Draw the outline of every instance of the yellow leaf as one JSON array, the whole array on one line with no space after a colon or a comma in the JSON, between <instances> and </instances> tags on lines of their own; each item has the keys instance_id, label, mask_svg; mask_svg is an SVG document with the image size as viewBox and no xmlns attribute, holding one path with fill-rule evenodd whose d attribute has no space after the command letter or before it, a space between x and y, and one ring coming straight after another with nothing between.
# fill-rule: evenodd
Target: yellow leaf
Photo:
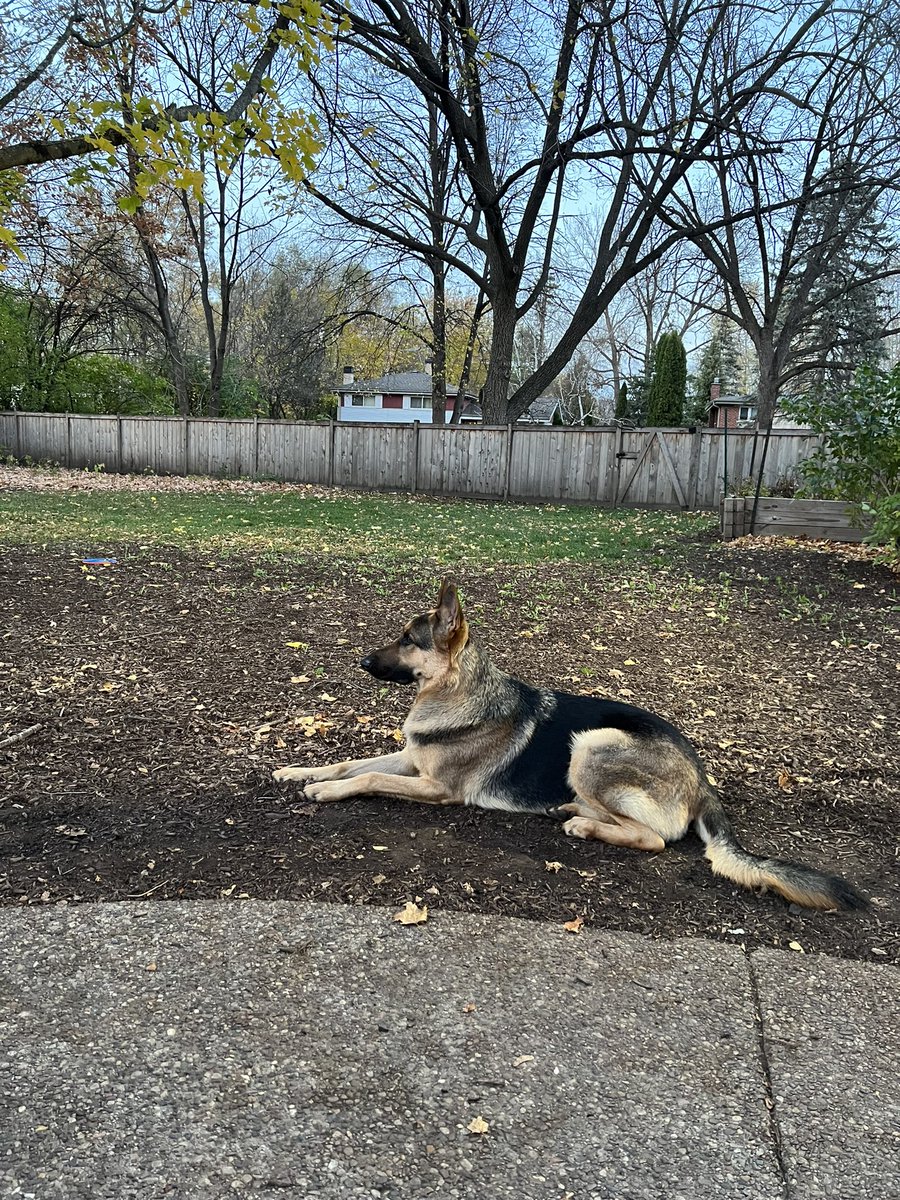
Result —
<instances>
[{"instance_id":1,"label":"yellow leaf","mask_svg":"<svg viewBox=\"0 0 900 1200\"><path fill-rule=\"evenodd\" d=\"M805 952L801 944L795 941L791 941L789 944L789 948L797 952L804 953Z\"/></svg>"},{"instance_id":2,"label":"yellow leaf","mask_svg":"<svg viewBox=\"0 0 900 1200\"><path fill-rule=\"evenodd\" d=\"M402 743L404 739L403 731L399 727L390 732L390 737L394 739L397 743Z\"/></svg>"},{"instance_id":3,"label":"yellow leaf","mask_svg":"<svg viewBox=\"0 0 900 1200\"><path fill-rule=\"evenodd\" d=\"M581 915L577 915L575 918L568 922L564 923L564 928L569 932L575 934L580 933L585 921Z\"/></svg>"},{"instance_id":4,"label":"yellow leaf","mask_svg":"<svg viewBox=\"0 0 900 1200\"><path fill-rule=\"evenodd\" d=\"M545 870L550 872L557 873L562 869L563 864L558 861L545 861Z\"/></svg>"},{"instance_id":5,"label":"yellow leaf","mask_svg":"<svg viewBox=\"0 0 900 1200\"><path fill-rule=\"evenodd\" d=\"M482 1135L489 1131L490 1125L480 1116L472 1119L466 1126L467 1130L473 1134Z\"/></svg>"},{"instance_id":6,"label":"yellow leaf","mask_svg":"<svg viewBox=\"0 0 900 1200\"><path fill-rule=\"evenodd\" d=\"M287 648L296 649L304 649L308 648L307 644L299 641L293 641L285 644Z\"/></svg>"},{"instance_id":7,"label":"yellow leaf","mask_svg":"<svg viewBox=\"0 0 900 1200\"><path fill-rule=\"evenodd\" d=\"M534 1055L525 1054L517 1057L513 1062L513 1067L520 1067L526 1063L534 1061Z\"/></svg>"},{"instance_id":8,"label":"yellow leaf","mask_svg":"<svg viewBox=\"0 0 900 1200\"><path fill-rule=\"evenodd\" d=\"M412 902L407 902L403 910L393 915L393 920L405 925L417 925L426 922L428 918L428 909L427 905L420 907Z\"/></svg>"}]
</instances>

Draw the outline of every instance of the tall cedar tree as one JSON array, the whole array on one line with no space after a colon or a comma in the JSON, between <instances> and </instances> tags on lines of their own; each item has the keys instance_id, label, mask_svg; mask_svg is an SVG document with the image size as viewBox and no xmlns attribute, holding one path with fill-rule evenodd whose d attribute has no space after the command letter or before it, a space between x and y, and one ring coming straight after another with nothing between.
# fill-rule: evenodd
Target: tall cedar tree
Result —
<instances>
[{"instance_id":1,"label":"tall cedar tree","mask_svg":"<svg viewBox=\"0 0 900 1200\"><path fill-rule=\"evenodd\" d=\"M648 404L648 425L653 426L676 426L682 424L686 393L687 377L686 354L682 340L678 332L669 332L661 336L655 350L654 357L653 375L650 386Z\"/></svg>"}]
</instances>

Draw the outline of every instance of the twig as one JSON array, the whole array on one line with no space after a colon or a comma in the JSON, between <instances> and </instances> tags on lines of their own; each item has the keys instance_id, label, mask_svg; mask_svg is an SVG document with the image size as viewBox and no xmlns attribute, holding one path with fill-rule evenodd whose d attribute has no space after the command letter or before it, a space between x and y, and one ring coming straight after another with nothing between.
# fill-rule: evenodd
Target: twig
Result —
<instances>
[{"instance_id":1,"label":"twig","mask_svg":"<svg viewBox=\"0 0 900 1200\"><path fill-rule=\"evenodd\" d=\"M42 728L42 723L37 723L25 729L0 741L0 751L26 739Z\"/></svg>"}]
</instances>

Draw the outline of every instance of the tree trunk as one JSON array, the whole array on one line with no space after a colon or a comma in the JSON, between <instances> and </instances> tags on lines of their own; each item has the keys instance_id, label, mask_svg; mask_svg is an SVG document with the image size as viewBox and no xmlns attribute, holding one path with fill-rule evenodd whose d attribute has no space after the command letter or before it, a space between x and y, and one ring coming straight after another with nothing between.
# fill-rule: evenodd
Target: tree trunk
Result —
<instances>
[{"instance_id":1,"label":"tree trunk","mask_svg":"<svg viewBox=\"0 0 900 1200\"><path fill-rule=\"evenodd\" d=\"M157 309L167 357L170 367L172 383L175 392L178 414L183 417L190 416L190 394L186 362L172 315L167 285L158 255L142 228L142 221L138 213L135 225L142 250L149 269L154 287Z\"/></svg>"},{"instance_id":2,"label":"tree trunk","mask_svg":"<svg viewBox=\"0 0 900 1200\"><path fill-rule=\"evenodd\" d=\"M466 393L469 383L474 355L474 349L482 316L484 311L486 297L483 288L479 293L470 323L463 364L460 376L451 419L451 424L459 424L465 403Z\"/></svg>"},{"instance_id":3,"label":"tree trunk","mask_svg":"<svg viewBox=\"0 0 900 1200\"><path fill-rule=\"evenodd\" d=\"M446 378L446 326L445 265L439 260L435 259L429 264L432 273L433 291L432 331L433 337L432 382L432 421L436 424L443 425L446 420L447 383Z\"/></svg>"},{"instance_id":4,"label":"tree trunk","mask_svg":"<svg viewBox=\"0 0 900 1200\"><path fill-rule=\"evenodd\" d=\"M757 345L757 351L759 366L759 378L757 390L757 425L760 430L768 429L773 422L780 386L780 366L778 352L769 339L764 339Z\"/></svg>"},{"instance_id":5,"label":"tree trunk","mask_svg":"<svg viewBox=\"0 0 900 1200\"><path fill-rule=\"evenodd\" d=\"M509 399L514 344L517 320L514 300L500 303L495 297L493 305L493 322L488 372L482 398L483 424L511 424L525 411L534 396L529 397L517 412L511 409Z\"/></svg>"}]
</instances>

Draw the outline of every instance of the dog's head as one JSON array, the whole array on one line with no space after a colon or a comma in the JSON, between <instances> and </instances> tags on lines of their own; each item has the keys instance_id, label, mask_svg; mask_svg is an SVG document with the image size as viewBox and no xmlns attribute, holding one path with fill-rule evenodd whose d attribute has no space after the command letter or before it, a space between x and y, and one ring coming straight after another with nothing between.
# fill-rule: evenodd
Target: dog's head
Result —
<instances>
[{"instance_id":1,"label":"dog's head","mask_svg":"<svg viewBox=\"0 0 900 1200\"><path fill-rule=\"evenodd\" d=\"M359 664L377 679L403 684L415 684L420 688L443 681L453 675L458 657L468 642L469 633L455 584L448 578L444 578L435 608L414 618L406 624L398 638L382 648L369 652Z\"/></svg>"}]
</instances>

